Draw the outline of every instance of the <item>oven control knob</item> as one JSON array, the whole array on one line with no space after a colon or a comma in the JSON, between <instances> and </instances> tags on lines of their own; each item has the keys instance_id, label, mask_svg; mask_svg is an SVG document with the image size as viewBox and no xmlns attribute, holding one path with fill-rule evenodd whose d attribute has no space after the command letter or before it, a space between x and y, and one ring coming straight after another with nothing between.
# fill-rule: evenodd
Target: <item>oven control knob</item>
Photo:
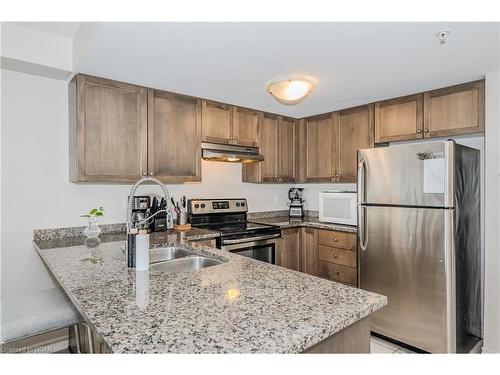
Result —
<instances>
[{"instance_id":1,"label":"oven control knob","mask_svg":"<svg viewBox=\"0 0 500 375\"><path fill-rule=\"evenodd\" d=\"M242 202L241 205L243 208L245 206L245 202Z\"/></svg>"},{"instance_id":2,"label":"oven control knob","mask_svg":"<svg viewBox=\"0 0 500 375\"><path fill-rule=\"evenodd\" d=\"M194 207L196 209L200 208L199 207L199 204L195 204Z\"/></svg>"},{"instance_id":3,"label":"oven control knob","mask_svg":"<svg viewBox=\"0 0 500 375\"><path fill-rule=\"evenodd\" d=\"M236 207L240 207L240 203L238 201L236 204Z\"/></svg>"},{"instance_id":4,"label":"oven control knob","mask_svg":"<svg viewBox=\"0 0 500 375\"><path fill-rule=\"evenodd\" d=\"M205 204L202 203L201 206L202 209L206 207Z\"/></svg>"}]
</instances>

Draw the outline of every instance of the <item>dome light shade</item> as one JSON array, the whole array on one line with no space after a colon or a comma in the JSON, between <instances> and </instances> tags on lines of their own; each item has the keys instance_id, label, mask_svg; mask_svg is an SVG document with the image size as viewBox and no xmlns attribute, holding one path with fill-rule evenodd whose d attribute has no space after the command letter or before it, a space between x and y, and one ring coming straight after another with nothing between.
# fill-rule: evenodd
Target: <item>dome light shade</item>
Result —
<instances>
[{"instance_id":1,"label":"dome light shade","mask_svg":"<svg viewBox=\"0 0 500 375\"><path fill-rule=\"evenodd\" d=\"M310 93L313 89L313 83L305 79L295 79L289 78L291 79L278 81L272 83L268 86L267 91L279 102L286 105L295 105L303 101Z\"/></svg>"}]
</instances>

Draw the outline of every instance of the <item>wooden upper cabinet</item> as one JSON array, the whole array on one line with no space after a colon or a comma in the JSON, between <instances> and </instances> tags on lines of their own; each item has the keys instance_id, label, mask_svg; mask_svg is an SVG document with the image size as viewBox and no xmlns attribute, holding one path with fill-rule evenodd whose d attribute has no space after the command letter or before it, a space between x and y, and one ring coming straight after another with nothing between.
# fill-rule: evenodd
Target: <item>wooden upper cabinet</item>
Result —
<instances>
[{"instance_id":1,"label":"wooden upper cabinet","mask_svg":"<svg viewBox=\"0 0 500 375\"><path fill-rule=\"evenodd\" d=\"M432 91L424 94L424 138L432 137L484 132L485 108L484 80L474 82Z\"/></svg>"},{"instance_id":2,"label":"wooden upper cabinet","mask_svg":"<svg viewBox=\"0 0 500 375\"><path fill-rule=\"evenodd\" d=\"M256 147L258 144L258 135L259 127L262 116L261 112L249 109L238 107L233 107L232 128L232 133L230 137L231 143L244 146Z\"/></svg>"},{"instance_id":3,"label":"wooden upper cabinet","mask_svg":"<svg viewBox=\"0 0 500 375\"><path fill-rule=\"evenodd\" d=\"M423 94L418 94L389 100L381 102L375 104L375 143L404 140L421 139L423 132Z\"/></svg>"},{"instance_id":4,"label":"wooden upper cabinet","mask_svg":"<svg viewBox=\"0 0 500 375\"><path fill-rule=\"evenodd\" d=\"M147 93L145 88L137 86L84 75L76 75L69 86L70 142L70 179L74 182L134 182L147 172Z\"/></svg>"},{"instance_id":5,"label":"wooden upper cabinet","mask_svg":"<svg viewBox=\"0 0 500 375\"><path fill-rule=\"evenodd\" d=\"M194 98L151 89L148 92L148 174L157 178L166 183L171 182L201 181L201 144L200 140L201 128L201 100Z\"/></svg>"},{"instance_id":6,"label":"wooden upper cabinet","mask_svg":"<svg viewBox=\"0 0 500 375\"><path fill-rule=\"evenodd\" d=\"M334 179L335 163L335 135L333 119L331 114L328 114L305 119L305 145L303 145L305 154L305 182L330 182Z\"/></svg>"},{"instance_id":7,"label":"wooden upper cabinet","mask_svg":"<svg viewBox=\"0 0 500 375\"><path fill-rule=\"evenodd\" d=\"M374 147L373 134L373 105L368 105L334 113L338 117L337 124L337 134L338 146L336 152L337 158L335 178L337 182L356 182L357 178L357 150Z\"/></svg>"},{"instance_id":8,"label":"wooden upper cabinet","mask_svg":"<svg viewBox=\"0 0 500 375\"><path fill-rule=\"evenodd\" d=\"M295 120L267 113L263 113L258 138L260 152L263 156L264 160L258 163L244 164L242 168L242 178L244 182L291 182L295 181L296 162L296 131Z\"/></svg>"},{"instance_id":9,"label":"wooden upper cabinet","mask_svg":"<svg viewBox=\"0 0 500 375\"><path fill-rule=\"evenodd\" d=\"M231 143L232 123L232 110L230 105L206 100L202 100L202 140L207 142L220 143L224 144Z\"/></svg>"},{"instance_id":10,"label":"wooden upper cabinet","mask_svg":"<svg viewBox=\"0 0 500 375\"><path fill-rule=\"evenodd\" d=\"M296 165L295 160L296 149L295 144L296 137L295 132L295 121L296 120L284 117L280 117L279 125L278 154L278 180L281 182L294 182L295 180Z\"/></svg>"}]
</instances>

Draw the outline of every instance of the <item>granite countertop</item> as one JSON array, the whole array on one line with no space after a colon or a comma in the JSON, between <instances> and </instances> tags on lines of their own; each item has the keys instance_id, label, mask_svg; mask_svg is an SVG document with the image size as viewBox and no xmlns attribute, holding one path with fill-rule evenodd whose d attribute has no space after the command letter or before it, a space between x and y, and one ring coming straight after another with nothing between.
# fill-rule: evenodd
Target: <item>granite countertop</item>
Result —
<instances>
[{"instance_id":1,"label":"granite countertop","mask_svg":"<svg viewBox=\"0 0 500 375\"><path fill-rule=\"evenodd\" d=\"M337 224L322 222L319 221L318 217L312 216L305 216L301 219L302 218L291 218L288 216L284 216L262 217L256 216L258 217L252 217L251 221L258 223L265 224L269 224L278 225L282 228L307 227L319 229L333 230L346 232L353 233L357 233L357 227L348 225Z\"/></svg>"},{"instance_id":2,"label":"granite countertop","mask_svg":"<svg viewBox=\"0 0 500 375\"><path fill-rule=\"evenodd\" d=\"M369 292L216 249L211 249L176 236L158 236L150 241L155 246L176 243L200 254L221 260L221 264L196 271L173 274L151 271L137 272L126 267L122 246L126 242L124 233L109 237L96 248L89 249L74 239L66 243L61 239L34 240L35 248L84 319L114 353L297 353L306 349L379 309L387 303L386 297ZM103 258L99 263L86 260L90 252ZM214 234L201 231L198 236Z\"/></svg>"}]
</instances>

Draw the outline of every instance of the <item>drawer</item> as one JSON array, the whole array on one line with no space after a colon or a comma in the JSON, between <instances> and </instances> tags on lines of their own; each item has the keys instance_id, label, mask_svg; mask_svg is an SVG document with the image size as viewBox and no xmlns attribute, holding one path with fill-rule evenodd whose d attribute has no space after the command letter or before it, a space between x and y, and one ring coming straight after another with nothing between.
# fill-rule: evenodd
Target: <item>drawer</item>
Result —
<instances>
[{"instance_id":1,"label":"drawer","mask_svg":"<svg viewBox=\"0 0 500 375\"><path fill-rule=\"evenodd\" d=\"M321 261L325 261L334 263L355 268L357 267L357 253L354 251L326 246L320 245L319 248L319 258Z\"/></svg>"},{"instance_id":2,"label":"drawer","mask_svg":"<svg viewBox=\"0 0 500 375\"><path fill-rule=\"evenodd\" d=\"M318 275L324 277L334 280L355 285L357 284L357 269L355 268L345 266L319 260Z\"/></svg>"},{"instance_id":3,"label":"drawer","mask_svg":"<svg viewBox=\"0 0 500 375\"><path fill-rule=\"evenodd\" d=\"M323 245L338 247L350 250L356 250L357 244L356 246L357 241L356 234L343 232L321 230L319 233L319 243Z\"/></svg>"}]
</instances>

